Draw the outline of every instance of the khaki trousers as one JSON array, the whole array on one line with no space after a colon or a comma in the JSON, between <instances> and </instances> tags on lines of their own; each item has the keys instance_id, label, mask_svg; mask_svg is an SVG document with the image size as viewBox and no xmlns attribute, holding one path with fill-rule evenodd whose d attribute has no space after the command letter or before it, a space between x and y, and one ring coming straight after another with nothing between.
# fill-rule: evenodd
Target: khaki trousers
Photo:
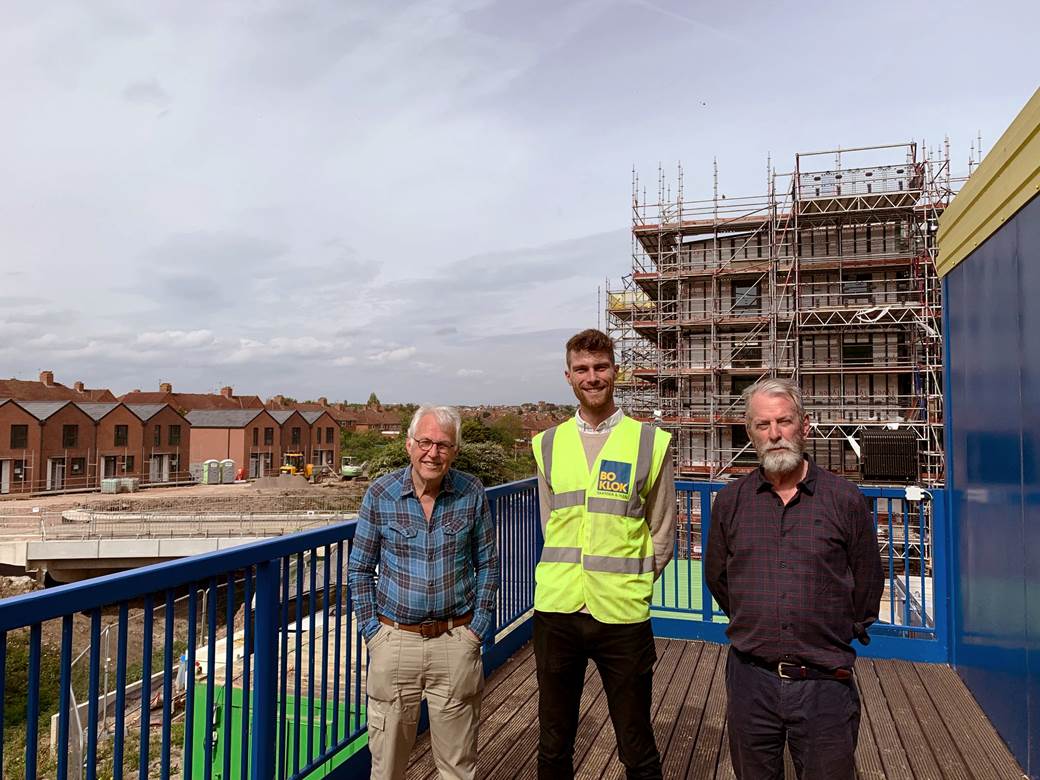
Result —
<instances>
[{"instance_id":1,"label":"khaki trousers","mask_svg":"<svg viewBox=\"0 0 1040 780\"><path fill-rule=\"evenodd\" d=\"M383 624L368 646L367 696L368 743L372 757L371 779L376 780L400 780L404 778L411 750L415 741L421 698L427 699L430 722L432 751L440 778L447 780L474 780L476 772L479 713L484 681L480 642L467 627L457 627L435 639L426 639L417 634Z\"/></svg>"}]
</instances>

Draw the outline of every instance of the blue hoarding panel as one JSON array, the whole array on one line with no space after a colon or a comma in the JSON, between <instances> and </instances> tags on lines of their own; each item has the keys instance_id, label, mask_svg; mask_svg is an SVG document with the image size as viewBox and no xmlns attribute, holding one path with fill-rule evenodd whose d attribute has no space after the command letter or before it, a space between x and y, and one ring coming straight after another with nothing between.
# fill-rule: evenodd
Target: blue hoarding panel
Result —
<instances>
[{"instance_id":1,"label":"blue hoarding panel","mask_svg":"<svg viewBox=\"0 0 1040 780\"><path fill-rule=\"evenodd\" d=\"M1035 199L947 276L948 357L949 481L955 566L953 656L957 669L1021 763L1036 777L1040 766L1036 743L1038 676L1037 638L1040 631L1040 592L1036 584L1040 553L1040 514L1037 509L1038 481L1036 461L1040 419L1040 342L1035 337L1040 320L1036 307L1040 292L1040 199Z\"/></svg>"}]
</instances>

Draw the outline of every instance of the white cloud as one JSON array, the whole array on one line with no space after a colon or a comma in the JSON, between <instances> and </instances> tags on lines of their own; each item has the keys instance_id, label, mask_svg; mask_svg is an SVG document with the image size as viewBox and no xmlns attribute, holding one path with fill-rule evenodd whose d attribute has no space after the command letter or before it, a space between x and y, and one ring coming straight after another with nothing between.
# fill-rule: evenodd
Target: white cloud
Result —
<instances>
[{"instance_id":1,"label":"white cloud","mask_svg":"<svg viewBox=\"0 0 1040 780\"><path fill-rule=\"evenodd\" d=\"M373 390L386 402L435 398L446 403L570 400L561 373L565 338L600 318L597 288L631 271L632 167L651 202L657 199L657 167L683 159L686 199L711 197L714 156L719 159L721 192L751 196L764 190L766 155L782 171L797 151L923 137L933 145L949 133L956 159L964 160L977 129L990 146L1036 88L1032 31L1040 25L1040 3L1009 0L1003 13L986 16L955 6L918 34L918 46L939 50L949 39L981 41L977 56L948 62L924 90L905 90L905 68L889 30L923 4L867 4L835 10L820 2L795 15L780 4L717 4L692 10L676 0L580 0L571 3L446 0L176 4L109 0L97 4L12 4L0 26L0 87L6 102L0 133L0 227L5 271L0 284L1 371L33 377L41 366L120 391L168 380L188 392L231 384L242 392L365 400ZM868 68L821 70L814 81L787 80L784 91L744 100L759 66L733 48L767 50L777 39L831 40L851 29L880 46ZM631 41L648 41L658 71L689 74L679 100L669 79L646 80L646 52ZM848 99L879 110L849 114Z\"/></svg>"},{"instance_id":2,"label":"white cloud","mask_svg":"<svg viewBox=\"0 0 1040 780\"><path fill-rule=\"evenodd\" d=\"M374 363L389 363L398 362L406 360L416 353L417 349L413 346L409 346L383 351L369 355L368 359Z\"/></svg>"},{"instance_id":3,"label":"white cloud","mask_svg":"<svg viewBox=\"0 0 1040 780\"><path fill-rule=\"evenodd\" d=\"M455 373L460 377L474 377L483 375L485 372L480 369L468 369L464 368L459 370Z\"/></svg>"},{"instance_id":4,"label":"white cloud","mask_svg":"<svg viewBox=\"0 0 1040 780\"><path fill-rule=\"evenodd\" d=\"M214 333L206 328L192 331L174 330L145 332L138 335L135 341L138 345L149 348L172 349L188 349L214 345L216 341Z\"/></svg>"}]
</instances>

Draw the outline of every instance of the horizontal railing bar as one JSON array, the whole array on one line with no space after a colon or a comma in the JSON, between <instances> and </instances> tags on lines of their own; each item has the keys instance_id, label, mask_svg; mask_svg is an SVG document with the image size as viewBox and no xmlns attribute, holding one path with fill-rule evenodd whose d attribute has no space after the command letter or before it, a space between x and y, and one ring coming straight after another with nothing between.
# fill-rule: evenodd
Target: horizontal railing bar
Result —
<instances>
[{"instance_id":1,"label":"horizontal railing bar","mask_svg":"<svg viewBox=\"0 0 1040 780\"><path fill-rule=\"evenodd\" d=\"M220 574L340 541L353 539L357 520L305 531L288 536L264 540L148 566L99 578L18 595L0 602L0 631L12 630L36 622L58 618L68 613L85 611L98 606L182 586Z\"/></svg>"}]
</instances>

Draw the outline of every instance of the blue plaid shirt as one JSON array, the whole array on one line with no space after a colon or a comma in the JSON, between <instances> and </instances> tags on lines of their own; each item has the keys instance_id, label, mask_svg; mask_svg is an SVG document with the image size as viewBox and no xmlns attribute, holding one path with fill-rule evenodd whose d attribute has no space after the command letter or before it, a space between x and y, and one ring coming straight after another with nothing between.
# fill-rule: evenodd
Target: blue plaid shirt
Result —
<instances>
[{"instance_id":1,"label":"blue plaid shirt","mask_svg":"<svg viewBox=\"0 0 1040 780\"><path fill-rule=\"evenodd\" d=\"M348 580L353 596L356 616L366 641L379 630L379 615L406 625L461 616L473 611L470 629L483 638L491 627L499 576L499 563L491 515L482 483L471 475L451 469L445 475L429 524L413 487L410 466L376 479L364 496L349 560Z\"/></svg>"}]
</instances>

